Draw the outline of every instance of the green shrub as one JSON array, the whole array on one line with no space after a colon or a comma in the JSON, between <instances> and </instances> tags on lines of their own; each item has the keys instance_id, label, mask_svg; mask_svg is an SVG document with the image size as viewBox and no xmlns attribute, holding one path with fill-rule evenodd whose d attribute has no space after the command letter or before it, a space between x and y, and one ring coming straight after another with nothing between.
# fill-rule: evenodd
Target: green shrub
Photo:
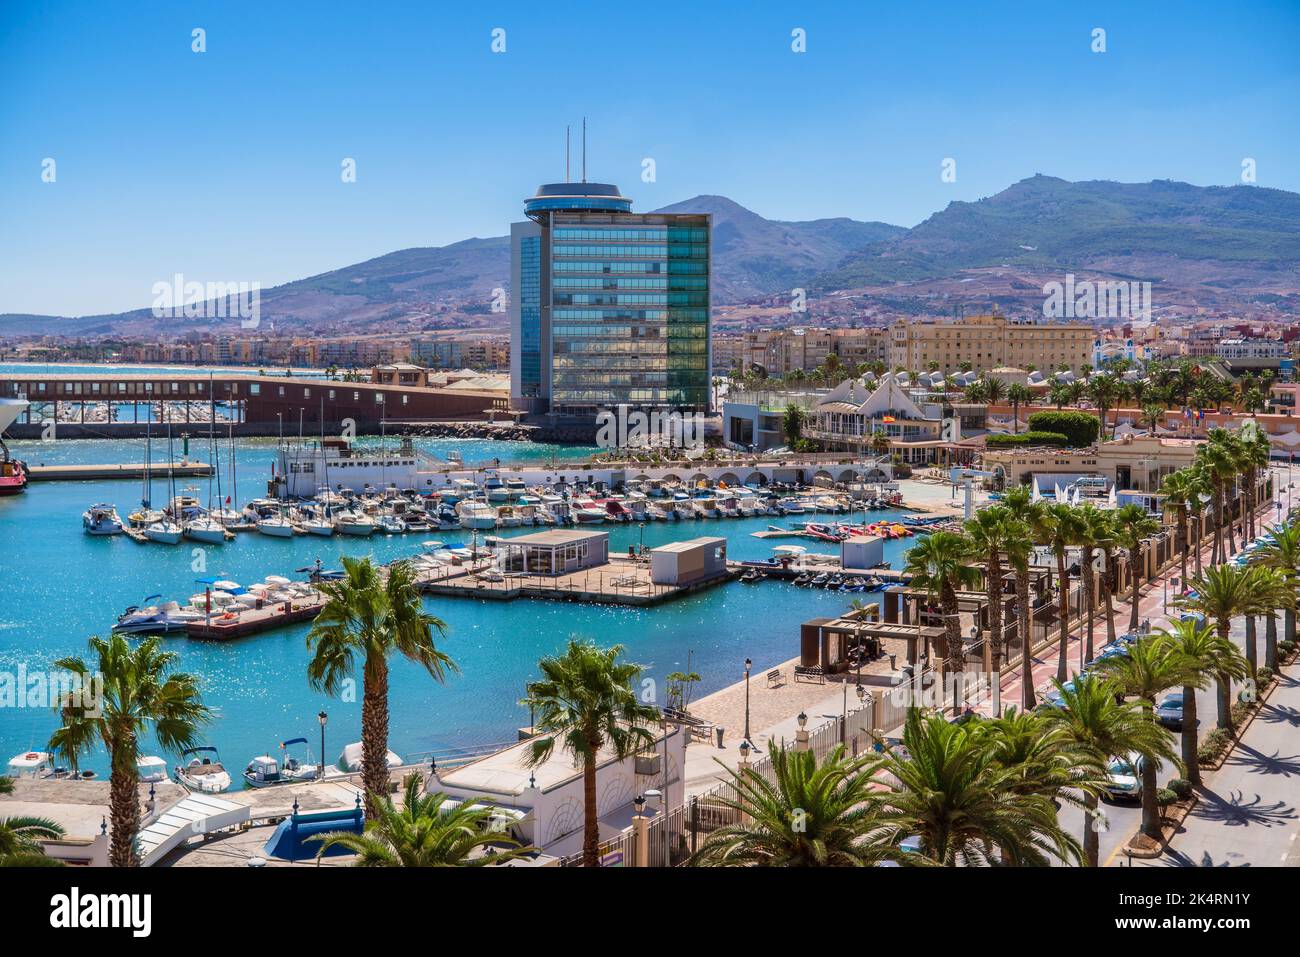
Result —
<instances>
[{"instance_id":1,"label":"green shrub","mask_svg":"<svg viewBox=\"0 0 1300 957\"><path fill-rule=\"evenodd\" d=\"M1191 783L1185 779L1180 778L1170 779L1167 785L1167 789L1175 794L1179 800L1184 800L1191 797L1193 791Z\"/></svg>"},{"instance_id":2,"label":"green shrub","mask_svg":"<svg viewBox=\"0 0 1300 957\"><path fill-rule=\"evenodd\" d=\"M1229 730L1222 728L1215 728L1207 734L1200 748L1198 763L1205 765L1213 764L1217 761L1232 739Z\"/></svg>"},{"instance_id":3,"label":"green shrub","mask_svg":"<svg viewBox=\"0 0 1300 957\"><path fill-rule=\"evenodd\" d=\"M1178 800L1177 794L1172 790L1168 788L1162 788L1158 790L1156 797L1158 805L1162 808L1166 807Z\"/></svg>"},{"instance_id":4,"label":"green shrub","mask_svg":"<svg viewBox=\"0 0 1300 957\"><path fill-rule=\"evenodd\" d=\"M1272 669L1266 666L1262 666L1257 669L1256 675L1257 687L1262 688L1268 685L1274 679L1274 673Z\"/></svg>"},{"instance_id":5,"label":"green shrub","mask_svg":"<svg viewBox=\"0 0 1300 957\"><path fill-rule=\"evenodd\" d=\"M1068 447L1085 447L1094 443L1097 439L1100 427L1099 420L1095 415L1076 411L1041 411L1029 415L1028 424L1031 432L1043 432L1058 433L1065 436Z\"/></svg>"},{"instance_id":6,"label":"green shrub","mask_svg":"<svg viewBox=\"0 0 1300 957\"><path fill-rule=\"evenodd\" d=\"M1024 433L1014 434L991 434L986 437L986 445L993 447L1036 445L1066 446L1069 441L1065 434L1058 432L1029 431Z\"/></svg>"}]
</instances>

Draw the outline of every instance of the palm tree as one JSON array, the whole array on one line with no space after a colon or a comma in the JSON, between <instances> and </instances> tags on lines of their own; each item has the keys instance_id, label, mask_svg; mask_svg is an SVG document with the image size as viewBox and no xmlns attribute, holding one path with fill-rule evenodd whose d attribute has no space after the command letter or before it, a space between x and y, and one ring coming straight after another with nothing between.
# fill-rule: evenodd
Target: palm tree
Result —
<instances>
[{"instance_id":1,"label":"palm tree","mask_svg":"<svg viewBox=\"0 0 1300 957\"><path fill-rule=\"evenodd\" d=\"M992 858L995 851L1020 865L1044 865L1052 856L1064 861L1079 860L1080 847L1060 826L1054 802L1041 787L1027 787L1022 769L1004 764L993 736L982 730L978 721L954 724L937 715L924 717L918 708L909 710L902 738L907 758L889 749L882 767L900 783L886 799L889 808L882 814L896 842L910 836L920 838L919 854L942 866L984 864Z\"/></svg>"},{"instance_id":2,"label":"palm tree","mask_svg":"<svg viewBox=\"0 0 1300 957\"><path fill-rule=\"evenodd\" d=\"M834 747L819 764L813 751L788 751L769 740L768 747L772 772L771 779L751 772L726 768L737 797L720 799L721 804L738 812L742 822L721 827L709 834L692 862L696 866L812 867L871 866L890 860L905 864L910 856L888 841L880 817L882 796L872 775L883 759L872 753L856 758L846 758L843 744Z\"/></svg>"},{"instance_id":3,"label":"palm tree","mask_svg":"<svg viewBox=\"0 0 1300 957\"><path fill-rule=\"evenodd\" d=\"M63 866L63 862L46 856L40 842L44 840L54 840L64 836L64 828L53 820L32 816L17 816L8 818L0 818L0 867Z\"/></svg>"},{"instance_id":4,"label":"palm tree","mask_svg":"<svg viewBox=\"0 0 1300 957\"><path fill-rule=\"evenodd\" d=\"M1225 641L1229 640L1232 620L1237 617L1270 613L1274 607L1283 607L1294 594L1293 587L1280 571L1267 566L1246 566L1221 565L1208 567L1203 574L1190 581L1191 593L1178 599L1176 603L1181 607L1201 614L1214 622L1218 634ZM1231 680L1248 673L1246 668L1240 676L1225 669L1217 673L1218 726L1230 730L1233 726L1231 711Z\"/></svg>"},{"instance_id":5,"label":"palm tree","mask_svg":"<svg viewBox=\"0 0 1300 957\"><path fill-rule=\"evenodd\" d=\"M1100 374L1089 377L1085 392L1097 408L1099 417L1099 435L1103 440L1106 434L1107 424L1107 413L1115 404L1119 394L1119 383L1114 377L1108 374Z\"/></svg>"},{"instance_id":6,"label":"palm tree","mask_svg":"<svg viewBox=\"0 0 1300 957\"><path fill-rule=\"evenodd\" d=\"M1180 545L1180 581L1186 583L1188 575L1188 556L1191 545L1188 524L1188 505L1200 495L1199 485L1193 473L1185 469L1171 473L1163 478L1160 489L1164 497L1164 506L1175 514Z\"/></svg>"},{"instance_id":7,"label":"palm tree","mask_svg":"<svg viewBox=\"0 0 1300 957\"><path fill-rule=\"evenodd\" d=\"M1214 537L1213 562L1217 564L1227 560L1228 554L1224 546L1224 532L1226 527L1229 548L1235 553L1235 543L1232 535L1231 524L1227 517L1227 484L1234 481L1239 469L1238 453L1233 446L1233 437L1223 429L1215 429L1210 432L1209 440L1196 449L1196 459L1211 484L1214 507L1216 516Z\"/></svg>"},{"instance_id":8,"label":"palm tree","mask_svg":"<svg viewBox=\"0 0 1300 957\"><path fill-rule=\"evenodd\" d=\"M597 765L602 749L621 759L654 742L654 734L645 726L660 719L658 709L641 703L632 687L645 669L639 664L618 660L624 649L619 644L604 650L589 641L570 639L565 654L543 658L538 664L543 678L528 684L522 704L536 713L534 728L538 736L532 740L529 760L534 767L549 759L557 743L582 763L584 786L584 821L583 866L599 866L599 838L596 781Z\"/></svg>"},{"instance_id":9,"label":"palm tree","mask_svg":"<svg viewBox=\"0 0 1300 957\"><path fill-rule=\"evenodd\" d=\"M1040 506L1031 501L1031 493L1027 488L1020 486L1010 491L1002 501L1013 520L1019 523L1027 533L1007 542L1007 558L1015 572L1021 653L1022 687L1022 709L1029 712L1036 706L1032 676L1032 613L1030 591L1029 573L1033 550L1031 531L1034 525L1034 517Z\"/></svg>"},{"instance_id":10,"label":"palm tree","mask_svg":"<svg viewBox=\"0 0 1300 957\"><path fill-rule=\"evenodd\" d=\"M1007 396L1008 388L1006 383L1002 379L986 376L980 381L984 382L987 400L991 404L1000 404Z\"/></svg>"},{"instance_id":11,"label":"palm tree","mask_svg":"<svg viewBox=\"0 0 1300 957\"><path fill-rule=\"evenodd\" d=\"M1091 504L1086 504L1078 508L1077 515L1076 543L1080 549L1080 567L1086 606L1086 623L1085 662L1091 662L1094 657L1094 634L1096 595L1097 591L1094 563L1096 549L1105 547L1115 539L1115 530L1109 515Z\"/></svg>"},{"instance_id":12,"label":"palm tree","mask_svg":"<svg viewBox=\"0 0 1300 957\"><path fill-rule=\"evenodd\" d=\"M1070 686L1056 683L1060 706L1044 710L1042 717L1049 727L1060 729L1090 756L1095 768L1117 758L1126 759L1133 753L1141 754L1153 771L1156 759L1173 757L1169 735L1140 703L1124 701L1118 697L1115 684L1092 673L1076 676ZM1083 839L1084 857L1087 866L1094 867L1099 864L1099 831L1098 792L1095 787L1080 787L1086 811Z\"/></svg>"},{"instance_id":13,"label":"palm tree","mask_svg":"<svg viewBox=\"0 0 1300 957\"><path fill-rule=\"evenodd\" d=\"M1292 523L1271 528L1272 540L1253 553L1252 563L1262 567L1271 568L1285 576L1291 587L1290 600L1281 603L1284 619L1284 639L1291 642L1296 641L1296 613L1295 590L1300 584L1300 523ZM1272 633L1273 640L1266 648L1265 664L1276 672L1278 664L1276 646L1276 631L1274 626ZM1269 620L1273 621L1273 612L1269 611Z\"/></svg>"},{"instance_id":14,"label":"palm tree","mask_svg":"<svg viewBox=\"0 0 1300 957\"><path fill-rule=\"evenodd\" d=\"M1013 407L1013 433L1018 433L1018 421L1019 411L1022 404L1027 404L1032 401L1033 395L1025 384L1015 383L1008 387L1007 396Z\"/></svg>"},{"instance_id":15,"label":"palm tree","mask_svg":"<svg viewBox=\"0 0 1300 957\"><path fill-rule=\"evenodd\" d=\"M972 588L978 583L979 571L968 563L972 556L970 541L965 536L952 532L940 531L923 538L906 553L906 571L912 575L911 587L927 591L932 600L937 598L944 624L943 647L935 649L943 660L943 673L946 681L948 676L964 669L965 660L957 594L958 588ZM954 694L954 713L960 712L961 694Z\"/></svg>"},{"instance_id":16,"label":"palm tree","mask_svg":"<svg viewBox=\"0 0 1300 957\"><path fill-rule=\"evenodd\" d=\"M163 650L157 637L146 638L134 649L121 634L90 638L88 646L94 657L93 666L77 655L56 661L53 668L73 674L79 687L61 698L59 707L62 724L51 736L49 749L73 766L99 742L107 749L110 762L110 805L111 833L109 859L112 867L138 866L135 843L140 824L137 759L141 756L140 739L149 730L164 749L177 752L196 745L199 729L211 719L211 711L202 703L196 676L171 670L179 656Z\"/></svg>"},{"instance_id":17,"label":"palm tree","mask_svg":"<svg viewBox=\"0 0 1300 957\"><path fill-rule=\"evenodd\" d=\"M989 611L989 640L991 644L991 660L994 671L998 671L1006 643L1006 629L1003 623L1003 563L1010 542L1028 538L1029 528L1014 518L1010 510L1004 505L993 505L980 510L964 525L972 554L978 556L985 564L984 579Z\"/></svg>"},{"instance_id":18,"label":"palm tree","mask_svg":"<svg viewBox=\"0 0 1300 957\"><path fill-rule=\"evenodd\" d=\"M1235 646L1198 620L1189 617L1176 623L1170 628L1156 630L1154 638L1165 642L1186 660L1192 667L1192 673L1182 687L1183 707L1181 731L1182 758L1185 768L1186 778L1192 785L1200 785L1201 781L1198 759L1198 724L1196 691L1207 686L1209 676L1226 674L1242 677L1246 673L1245 664Z\"/></svg>"},{"instance_id":19,"label":"palm tree","mask_svg":"<svg viewBox=\"0 0 1300 957\"><path fill-rule=\"evenodd\" d=\"M1193 537L1192 548L1196 575L1202 574L1202 543L1204 538L1205 512L1207 504L1212 502L1213 486L1206 470L1196 464L1182 471L1189 475L1190 493L1187 504L1188 513L1195 531ZM1186 575L1182 580L1186 583Z\"/></svg>"},{"instance_id":20,"label":"palm tree","mask_svg":"<svg viewBox=\"0 0 1300 957\"><path fill-rule=\"evenodd\" d=\"M1162 529L1159 521L1148 513L1144 507L1135 503L1129 503L1114 511L1112 518L1117 543L1128 552L1130 574L1132 579L1130 619L1129 631L1136 632L1139 625L1139 590L1142 579L1142 561L1143 543Z\"/></svg>"},{"instance_id":21,"label":"palm tree","mask_svg":"<svg viewBox=\"0 0 1300 957\"><path fill-rule=\"evenodd\" d=\"M1243 467L1244 500L1246 535L1253 540L1257 535L1256 517L1257 501L1257 488L1260 471L1269 469L1271 454L1271 445L1267 435L1256 427L1250 434L1244 435L1240 441L1240 462Z\"/></svg>"},{"instance_id":22,"label":"palm tree","mask_svg":"<svg viewBox=\"0 0 1300 957\"><path fill-rule=\"evenodd\" d=\"M1162 745L1149 751L1139 751L1142 755L1140 774L1142 785L1142 832L1155 839L1160 839L1159 807L1157 801L1157 764L1159 759L1177 760L1171 742L1172 735L1155 722L1154 711L1156 698L1169 688L1195 683L1199 677L1192 664L1166 642L1149 637L1130 644L1127 655L1119 655L1104 659L1097 664L1096 670L1100 677L1112 681L1125 696L1138 698L1147 719L1163 732Z\"/></svg>"},{"instance_id":23,"label":"palm tree","mask_svg":"<svg viewBox=\"0 0 1300 957\"><path fill-rule=\"evenodd\" d=\"M362 774L368 818L380 814L380 798L390 792L387 758L389 714L389 656L396 652L424 668L438 683L457 668L452 659L435 645L434 632L445 636L446 626L442 620L425 612L410 563L403 561L394 562L385 573L369 559L342 558L345 577L318 585L327 598L306 639L313 656L306 669L310 687L335 697L354 674L358 657L362 659L363 688L362 711Z\"/></svg>"},{"instance_id":24,"label":"palm tree","mask_svg":"<svg viewBox=\"0 0 1300 957\"><path fill-rule=\"evenodd\" d=\"M317 861L332 847L342 847L357 855L354 867L457 867L490 865L526 855L533 849L520 847L518 841L494 827L495 808L459 802L447 807L448 795L438 792L422 794L422 780L418 773L406 775L404 801L401 810L396 808L390 794L379 795L374 816L368 813L363 834L337 831L321 834L307 839L320 843Z\"/></svg>"},{"instance_id":25,"label":"palm tree","mask_svg":"<svg viewBox=\"0 0 1300 957\"><path fill-rule=\"evenodd\" d=\"M1067 649L1069 634L1069 575L1066 565L1067 549L1075 544L1079 536L1079 521L1077 511L1071 506L1061 501L1040 507L1034 514L1032 526L1036 542L1049 546L1056 560L1059 586L1058 611L1060 619L1060 632L1057 674L1057 680L1064 682L1067 672Z\"/></svg>"}]
</instances>

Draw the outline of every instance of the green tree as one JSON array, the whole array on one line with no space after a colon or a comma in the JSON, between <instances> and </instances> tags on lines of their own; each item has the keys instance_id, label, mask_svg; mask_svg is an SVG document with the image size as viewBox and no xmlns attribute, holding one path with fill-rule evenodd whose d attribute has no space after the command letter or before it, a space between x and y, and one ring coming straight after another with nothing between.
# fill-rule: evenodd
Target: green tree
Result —
<instances>
[{"instance_id":1,"label":"green tree","mask_svg":"<svg viewBox=\"0 0 1300 957\"><path fill-rule=\"evenodd\" d=\"M1006 642L1006 630L1003 623L1003 600L1002 581L1004 573L1004 562L1011 542L1029 537L1029 528L1014 518L1010 509L1003 505L992 505L977 511L973 518L963 523L971 552L984 563L984 584L988 603L990 632L987 640L991 642L992 662L995 672L999 669Z\"/></svg>"},{"instance_id":2,"label":"green tree","mask_svg":"<svg viewBox=\"0 0 1300 957\"><path fill-rule=\"evenodd\" d=\"M1015 572L1022 675L1022 709L1027 712L1036 707L1032 674L1032 609L1030 593L1030 564L1033 553L1032 531L1040 504L1032 502L1030 490L1022 486L1011 490L1002 501L1012 519L1023 527L1026 533L1007 542L1007 560Z\"/></svg>"},{"instance_id":3,"label":"green tree","mask_svg":"<svg viewBox=\"0 0 1300 957\"><path fill-rule=\"evenodd\" d=\"M533 849L520 847L519 841L494 827L495 808L465 803L447 804L448 796L442 793L424 793L420 774L412 773L405 777L403 806L398 810L389 794L379 795L374 816L368 813L363 833L332 831L307 839L321 844L316 855L318 860L332 847L342 847L356 854L355 867L466 867L496 864L528 854Z\"/></svg>"},{"instance_id":4,"label":"green tree","mask_svg":"<svg viewBox=\"0 0 1300 957\"><path fill-rule=\"evenodd\" d=\"M1060 706L1043 710L1042 716L1047 725L1061 730L1090 755L1088 767L1095 772L1100 764L1103 775L1106 763L1115 758L1126 759L1135 753L1143 756L1153 772L1155 761L1173 755L1169 736L1140 703L1123 701L1117 696L1115 684L1094 674L1086 674L1074 677L1072 687L1056 683ZM1102 823L1098 803L1099 791L1095 786L1082 786L1081 791L1086 809L1083 839L1084 860L1087 866L1096 867L1099 862L1099 831Z\"/></svg>"},{"instance_id":5,"label":"green tree","mask_svg":"<svg viewBox=\"0 0 1300 957\"><path fill-rule=\"evenodd\" d=\"M946 685L948 676L964 670L965 656L957 595L958 588L973 588L979 581L979 571L968 563L972 557L970 540L958 533L939 531L924 537L906 553L906 571L912 575L911 587L926 591L933 599L937 599L944 624L943 646L935 649L943 660L943 673ZM961 694L954 694L954 713L960 713Z\"/></svg>"},{"instance_id":6,"label":"green tree","mask_svg":"<svg viewBox=\"0 0 1300 957\"><path fill-rule=\"evenodd\" d=\"M1296 642L1296 612L1295 591L1300 585L1300 523L1293 522L1273 527L1271 540L1253 553L1251 563L1277 571L1291 587L1290 596L1282 596L1281 607L1284 618L1284 639L1290 642ZM1265 664L1275 672L1278 666L1275 628L1272 632L1273 640L1266 648ZM1268 612L1271 621L1275 610Z\"/></svg>"},{"instance_id":7,"label":"green tree","mask_svg":"<svg viewBox=\"0 0 1300 957\"><path fill-rule=\"evenodd\" d=\"M1058 612L1060 623L1057 674L1057 680L1064 682L1067 672L1067 654L1069 634L1069 601L1070 579L1066 563L1067 549L1075 545L1080 537L1080 524L1078 514L1074 507L1061 501L1040 506L1033 514L1031 527L1036 541L1049 547L1056 561L1059 593L1058 598Z\"/></svg>"},{"instance_id":8,"label":"green tree","mask_svg":"<svg viewBox=\"0 0 1300 957\"><path fill-rule=\"evenodd\" d=\"M46 856L41 844L41 840L55 840L64 836L64 828L54 820L33 816L16 816L7 818L0 818L0 867L63 866L63 862Z\"/></svg>"},{"instance_id":9,"label":"green tree","mask_svg":"<svg viewBox=\"0 0 1300 957\"><path fill-rule=\"evenodd\" d=\"M110 864L115 867L138 866L135 844L140 825L137 761L141 755L140 738L150 730L163 749L179 752L196 744L198 732L211 718L211 711L203 704L195 675L171 670L179 656L163 649L157 637L146 638L134 649L120 633L106 638L94 636L89 641L93 664L76 655L55 661L53 668L73 674L79 687L60 698L61 727L52 734L48 748L76 768L81 758L99 743L107 750L110 762Z\"/></svg>"},{"instance_id":10,"label":"green tree","mask_svg":"<svg viewBox=\"0 0 1300 957\"><path fill-rule=\"evenodd\" d=\"M919 837L919 854L942 866L983 865L999 855L1022 865L1046 865L1052 857L1068 863L1080 859L1079 845L1061 828L1052 799L1040 788L1027 788L1023 768L1005 765L991 736L980 729L978 721L951 724L938 715L926 717L916 708L909 710L902 738L907 757L889 749L882 768L900 783L887 800L889 807L883 814L896 843L908 837Z\"/></svg>"},{"instance_id":11,"label":"green tree","mask_svg":"<svg viewBox=\"0 0 1300 957\"><path fill-rule=\"evenodd\" d=\"M1196 691L1207 686L1210 678L1225 674L1242 678L1246 672L1245 663L1235 645L1224 639L1211 628L1192 618L1186 618L1165 629L1158 629L1155 633L1156 639L1164 641L1191 666L1191 672L1182 687L1183 701L1183 714L1181 732L1182 759L1185 767L1186 779L1195 786L1201 782L1198 758L1198 721Z\"/></svg>"},{"instance_id":12,"label":"green tree","mask_svg":"<svg viewBox=\"0 0 1300 957\"><path fill-rule=\"evenodd\" d=\"M344 578L317 585L327 598L307 637L307 645L313 654L306 671L310 687L336 697L361 661L363 681L362 716L362 776L365 792L367 818L380 814L380 799L389 793L388 744L389 710L389 657L396 652L421 667L440 683L457 667L450 657L436 646L434 635L446 635L446 623L423 610L422 599L410 562L397 561L383 571L370 559L343 558Z\"/></svg>"},{"instance_id":13,"label":"green tree","mask_svg":"<svg viewBox=\"0 0 1300 957\"><path fill-rule=\"evenodd\" d=\"M1159 532L1161 528L1159 521L1148 513L1144 507L1135 503L1129 503L1114 511L1112 518L1115 539L1128 553L1130 575L1132 580L1129 632L1137 631L1139 624L1139 591L1142 579L1142 554L1145 541Z\"/></svg>"},{"instance_id":14,"label":"green tree","mask_svg":"<svg viewBox=\"0 0 1300 957\"><path fill-rule=\"evenodd\" d=\"M835 746L819 764L812 751L785 750L769 740L768 749L772 771L772 780L751 770L727 768L736 797L719 799L722 805L738 812L742 820L710 832L692 862L698 866L816 867L873 866L885 861L908 863L908 856L886 839L887 834L880 817L882 797L873 775L882 760L872 753L856 758L846 758L843 745Z\"/></svg>"},{"instance_id":15,"label":"green tree","mask_svg":"<svg viewBox=\"0 0 1300 957\"><path fill-rule=\"evenodd\" d=\"M788 403L785 409L783 419L783 429L787 445L793 448L800 442L802 435L802 429L804 421L804 412L799 406L793 403Z\"/></svg>"},{"instance_id":16,"label":"green tree","mask_svg":"<svg viewBox=\"0 0 1300 957\"><path fill-rule=\"evenodd\" d=\"M1029 404L1034 396L1025 384L1015 383L1008 387L1007 396L1013 407L1013 433L1019 433L1019 418L1020 406Z\"/></svg>"},{"instance_id":17,"label":"green tree","mask_svg":"<svg viewBox=\"0 0 1300 957\"><path fill-rule=\"evenodd\" d=\"M1138 698L1145 714L1152 724L1163 733L1160 746L1147 751L1139 751L1145 760L1139 762L1142 794L1142 832L1157 840L1161 837L1157 791L1157 765L1161 758L1176 763L1171 734L1155 722L1154 711L1156 698L1169 688L1197 683L1198 678L1194 666L1166 642L1149 637L1128 645L1128 654L1104 659L1095 667L1100 677L1113 681L1125 696Z\"/></svg>"},{"instance_id":18,"label":"green tree","mask_svg":"<svg viewBox=\"0 0 1300 957\"><path fill-rule=\"evenodd\" d=\"M647 725L660 719L658 710L639 701L633 687L645 669L639 664L619 660L623 650L618 644L605 650L588 641L570 639L565 654L543 658L538 665L543 678L528 684L523 705L535 711L535 737L530 744L529 761L534 767L549 759L557 743L582 764L584 801L583 866L599 866L599 841L596 772L602 749L621 759L656 740Z\"/></svg>"}]
</instances>

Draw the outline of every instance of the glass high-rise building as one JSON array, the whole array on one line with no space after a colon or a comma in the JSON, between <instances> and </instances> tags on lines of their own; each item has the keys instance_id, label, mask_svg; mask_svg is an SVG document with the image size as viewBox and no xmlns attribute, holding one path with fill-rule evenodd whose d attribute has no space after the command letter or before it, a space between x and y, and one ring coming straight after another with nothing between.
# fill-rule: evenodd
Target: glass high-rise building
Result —
<instances>
[{"instance_id":1,"label":"glass high-rise building","mask_svg":"<svg viewBox=\"0 0 1300 957\"><path fill-rule=\"evenodd\" d=\"M649 411L653 409L708 412L710 400L710 215L671 213L636 214L614 185L587 183L544 184L524 205L528 221L512 224L511 373L514 407L558 420L591 421L602 410L624 405Z\"/></svg>"}]
</instances>

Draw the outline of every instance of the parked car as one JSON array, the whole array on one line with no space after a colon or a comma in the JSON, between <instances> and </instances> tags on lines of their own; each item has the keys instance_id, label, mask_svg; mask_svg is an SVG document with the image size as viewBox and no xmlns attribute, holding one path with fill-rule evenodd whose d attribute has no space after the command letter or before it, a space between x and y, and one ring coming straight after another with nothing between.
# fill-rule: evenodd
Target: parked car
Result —
<instances>
[{"instance_id":1,"label":"parked car","mask_svg":"<svg viewBox=\"0 0 1300 957\"><path fill-rule=\"evenodd\" d=\"M1155 710L1155 716L1158 723L1174 730L1181 730L1183 725L1184 705L1184 696L1182 690L1176 690L1169 693L1158 705Z\"/></svg>"},{"instance_id":2,"label":"parked car","mask_svg":"<svg viewBox=\"0 0 1300 957\"><path fill-rule=\"evenodd\" d=\"M1107 767L1107 778L1103 786L1111 800L1141 801L1141 781L1140 776L1144 760L1140 757L1130 758L1117 758L1111 761Z\"/></svg>"}]
</instances>

